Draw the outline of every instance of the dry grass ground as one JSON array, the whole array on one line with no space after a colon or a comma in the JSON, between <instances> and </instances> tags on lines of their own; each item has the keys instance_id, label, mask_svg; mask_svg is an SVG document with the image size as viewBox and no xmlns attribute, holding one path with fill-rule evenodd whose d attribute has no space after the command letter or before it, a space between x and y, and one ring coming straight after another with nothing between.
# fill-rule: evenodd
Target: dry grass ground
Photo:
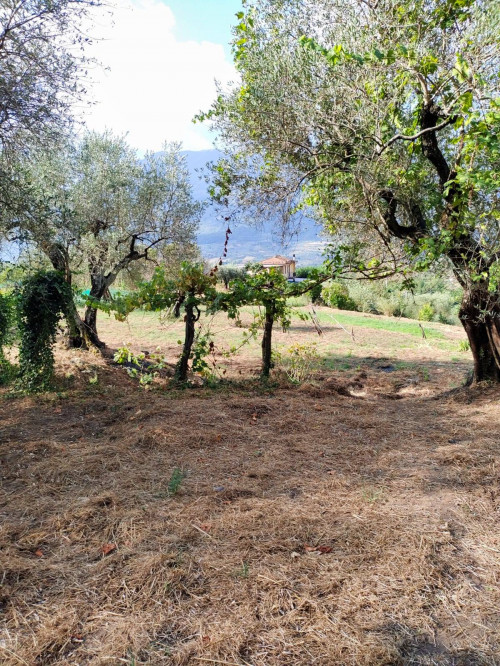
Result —
<instances>
[{"instance_id":1,"label":"dry grass ground","mask_svg":"<svg viewBox=\"0 0 500 666\"><path fill-rule=\"evenodd\" d=\"M357 313L342 312L325 307L316 307L315 311L322 335L318 336L310 321L303 321L294 313L290 330L284 332L276 325L273 335L274 348L285 349L294 342L313 344L324 361L324 369L342 372L351 370L366 362L379 364L394 362L396 369L418 367L423 375L427 374L426 364L429 364L429 375L434 373L441 364L448 367L446 375L453 382L462 382L465 373L470 367L470 353L461 352L460 343L466 339L461 327L428 322L422 324L426 338L422 336L421 324L411 320ZM136 351L159 349L173 365L179 354L178 341L183 338L183 322L179 320L160 320L155 313L137 312L131 315L126 323L117 322L114 318L102 315L99 326L102 337L112 349L125 345ZM226 370L229 377L246 377L259 373L260 341L253 341L242 349L235 357L225 358L221 352L233 346L240 346L243 338L243 329L236 327L223 313L207 320L202 319L205 329L210 328L214 336L217 351L216 360L219 370ZM252 313L249 307L242 312L242 321L248 325L252 320ZM302 307L302 314L310 314L310 307Z\"/></svg>"},{"instance_id":2,"label":"dry grass ground","mask_svg":"<svg viewBox=\"0 0 500 666\"><path fill-rule=\"evenodd\" d=\"M453 666L500 664L500 408L496 389L447 391L460 383L469 360L449 361L460 332L435 325L444 337L400 341L397 333L356 327L355 338L335 327L319 343L332 348L328 363L311 382L301 386L279 385L263 388L254 380L216 388L140 391L122 370L83 353L58 351L58 372L76 375L59 395L1 399L0 656L1 666L153 665L314 666L435 664ZM233 374L257 369L255 349L233 367ZM175 469L186 473L175 495L169 482ZM138 348L152 348L148 341L129 332L128 340ZM392 372L385 372L377 355L389 359ZM117 345L109 323L106 340Z\"/></svg>"}]
</instances>

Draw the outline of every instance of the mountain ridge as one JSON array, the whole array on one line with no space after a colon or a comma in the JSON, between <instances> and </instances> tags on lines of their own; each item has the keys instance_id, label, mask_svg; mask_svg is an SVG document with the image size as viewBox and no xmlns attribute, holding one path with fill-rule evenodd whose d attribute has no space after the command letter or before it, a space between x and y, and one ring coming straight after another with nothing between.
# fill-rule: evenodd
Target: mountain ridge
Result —
<instances>
[{"instance_id":1,"label":"mountain ridge","mask_svg":"<svg viewBox=\"0 0 500 666\"><path fill-rule=\"evenodd\" d=\"M242 264L248 261L258 261L275 254L296 255L298 265L318 265L322 263L322 250L326 242L320 235L321 227L312 220L305 218L299 233L286 243L282 242L272 224L266 223L256 227L242 224L231 225L232 232L228 246L228 253L225 264ZM227 222L216 214L212 207L208 206L202 218L197 236L197 240L204 258L210 260L217 260L223 252ZM202 171L208 162L216 162L223 154L219 150L212 149L197 151L182 151L189 171L194 198L199 201L208 200L207 187L202 175Z\"/></svg>"}]
</instances>

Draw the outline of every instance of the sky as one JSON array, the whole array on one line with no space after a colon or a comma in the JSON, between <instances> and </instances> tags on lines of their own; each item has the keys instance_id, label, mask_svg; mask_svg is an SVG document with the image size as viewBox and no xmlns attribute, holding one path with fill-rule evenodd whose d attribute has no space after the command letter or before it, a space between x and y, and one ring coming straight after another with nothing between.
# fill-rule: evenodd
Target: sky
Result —
<instances>
[{"instance_id":1,"label":"sky","mask_svg":"<svg viewBox=\"0 0 500 666\"><path fill-rule=\"evenodd\" d=\"M200 110L208 110L216 95L216 80L224 86L237 79L230 53L231 26L236 23L235 13L241 9L241 0L115 0L112 15L102 9L94 18L91 34L96 40L87 53L101 63L102 67L92 67L89 74L92 82L88 87L89 97L94 101L89 108L81 109L79 113L89 129L100 131L108 129L119 135L126 134L130 145L141 151L161 149L165 141L181 141L185 150L201 150L213 147L213 135L203 126L191 123L193 118Z\"/></svg>"}]
</instances>

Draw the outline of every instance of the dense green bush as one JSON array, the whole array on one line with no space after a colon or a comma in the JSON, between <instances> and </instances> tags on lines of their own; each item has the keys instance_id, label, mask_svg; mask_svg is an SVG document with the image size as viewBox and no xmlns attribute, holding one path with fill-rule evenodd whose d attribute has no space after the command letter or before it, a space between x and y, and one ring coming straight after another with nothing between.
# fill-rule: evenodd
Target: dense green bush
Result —
<instances>
[{"instance_id":1,"label":"dense green bush","mask_svg":"<svg viewBox=\"0 0 500 666\"><path fill-rule=\"evenodd\" d=\"M426 303L418 310L418 320L423 321L432 321L435 314L435 311L433 307L430 303Z\"/></svg>"},{"instance_id":2,"label":"dense green bush","mask_svg":"<svg viewBox=\"0 0 500 666\"><path fill-rule=\"evenodd\" d=\"M349 290L346 285L335 281L324 283L321 293L321 299L327 306L344 310L357 311L358 307L355 301L350 297Z\"/></svg>"},{"instance_id":3,"label":"dense green bush","mask_svg":"<svg viewBox=\"0 0 500 666\"><path fill-rule=\"evenodd\" d=\"M17 297L17 315L20 334L20 348L19 355L20 377L22 389L28 392L35 392L49 388L53 375L54 365L53 346L55 342L58 322L67 310L67 306L71 298L71 290L60 273L53 271L39 271L25 280L22 285Z\"/></svg>"},{"instance_id":4,"label":"dense green bush","mask_svg":"<svg viewBox=\"0 0 500 666\"><path fill-rule=\"evenodd\" d=\"M315 271L316 273L318 269L316 267L308 266L303 266L305 267L301 267L297 268L296 273L296 277L303 278L309 278L313 276Z\"/></svg>"},{"instance_id":5,"label":"dense green bush","mask_svg":"<svg viewBox=\"0 0 500 666\"><path fill-rule=\"evenodd\" d=\"M317 303L321 301L323 285L321 283L316 285L308 292L310 296L312 303Z\"/></svg>"},{"instance_id":6,"label":"dense green bush","mask_svg":"<svg viewBox=\"0 0 500 666\"><path fill-rule=\"evenodd\" d=\"M301 278L306 278L313 279L317 278L319 271L318 267L308 266L304 266L306 267L301 267L296 270L296 277ZM321 299L323 284L319 283L313 287L307 294L309 298L312 303L319 303Z\"/></svg>"}]
</instances>

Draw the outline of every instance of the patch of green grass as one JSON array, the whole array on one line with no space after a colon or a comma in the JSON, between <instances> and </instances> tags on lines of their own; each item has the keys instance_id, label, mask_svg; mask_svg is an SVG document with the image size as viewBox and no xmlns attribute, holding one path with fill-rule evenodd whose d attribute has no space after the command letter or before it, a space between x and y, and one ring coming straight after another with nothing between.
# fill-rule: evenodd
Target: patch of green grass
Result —
<instances>
[{"instance_id":1,"label":"patch of green grass","mask_svg":"<svg viewBox=\"0 0 500 666\"><path fill-rule=\"evenodd\" d=\"M348 327L358 327L406 334L418 337L423 339L421 327L416 322L397 319L393 320L372 315L336 313L330 313L321 311L317 313L319 321L323 323L338 322L342 325ZM445 339L445 335L440 331L425 324L424 328L427 338Z\"/></svg>"},{"instance_id":2,"label":"patch of green grass","mask_svg":"<svg viewBox=\"0 0 500 666\"><path fill-rule=\"evenodd\" d=\"M279 325L275 325L273 333L273 344L276 348L283 344L290 345L289 340L302 344L310 341L314 341L323 360L322 368L337 371L351 371L364 358L385 356L395 361L416 355L420 358L437 356L449 361L451 354L458 355L457 333L436 323L423 323L426 339L422 338L422 329L417 321L353 312L339 311L319 306L315 310L325 333L320 338L311 322L301 320L296 309L292 317L292 324L288 332L283 332ZM103 316L101 337L112 346L128 341L135 351L160 347L170 363L174 364L179 352L178 339L182 339L184 334L182 317L177 320L161 320L156 313L138 311L132 313L125 324ZM211 329L218 356L217 361L220 368L227 368L228 376L239 370L238 380L242 380L246 373L237 368L244 358L255 371L259 369L261 352L261 336L260 332L233 357L226 357L219 353L241 345L244 329L239 327L222 312L214 316L200 318L200 324ZM247 306L241 309L241 320L247 325L254 321L254 315L259 311L258 307ZM299 308L303 314L310 314L310 306ZM263 389L273 388L267 383L259 382ZM461 360L467 357L464 353Z\"/></svg>"},{"instance_id":3,"label":"patch of green grass","mask_svg":"<svg viewBox=\"0 0 500 666\"><path fill-rule=\"evenodd\" d=\"M400 361L394 363L394 368L397 370L409 370L414 371L418 369L418 365L416 363L410 362Z\"/></svg>"}]
</instances>

